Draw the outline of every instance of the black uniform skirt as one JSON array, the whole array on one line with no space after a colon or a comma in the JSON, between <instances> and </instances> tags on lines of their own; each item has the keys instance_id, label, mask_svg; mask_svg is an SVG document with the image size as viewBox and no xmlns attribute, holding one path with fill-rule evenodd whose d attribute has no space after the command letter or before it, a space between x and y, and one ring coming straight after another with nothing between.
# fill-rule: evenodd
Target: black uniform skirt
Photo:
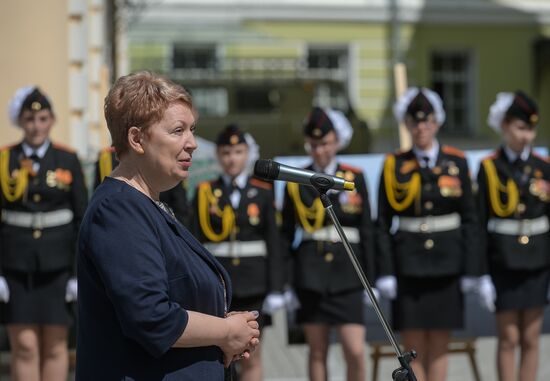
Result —
<instances>
[{"instance_id":1,"label":"black uniform skirt","mask_svg":"<svg viewBox=\"0 0 550 381\"><path fill-rule=\"evenodd\" d=\"M313 291L305 290L297 290L297 295L301 305L297 312L296 321L298 324L311 323L321 323L331 325L338 325L351 323L364 324L363 290L359 289L335 294L321 294Z\"/></svg>"},{"instance_id":2,"label":"black uniform skirt","mask_svg":"<svg viewBox=\"0 0 550 381\"><path fill-rule=\"evenodd\" d=\"M4 316L4 322L7 324L28 324L51 325L69 325L71 321L70 306L65 302L66 286L71 274L66 270L42 273L27 273L9 270L5 270L3 275L5 276L10 292L10 301L5 305Z\"/></svg>"},{"instance_id":3,"label":"black uniform skirt","mask_svg":"<svg viewBox=\"0 0 550 381\"><path fill-rule=\"evenodd\" d=\"M452 276L450 277L422 278L410 277L397 277L397 284L398 290L396 299L393 303L392 316L394 330L448 330L461 329L463 325L463 296L460 290L459 277Z\"/></svg>"},{"instance_id":4,"label":"black uniform skirt","mask_svg":"<svg viewBox=\"0 0 550 381\"><path fill-rule=\"evenodd\" d=\"M258 311L260 316L256 319L259 324L260 329L267 326L271 326L271 316L266 314L262 313L262 307L265 296L259 295L261 296L241 297L234 297L232 298L230 311Z\"/></svg>"},{"instance_id":5,"label":"black uniform skirt","mask_svg":"<svg viewBox=\"0 0 550 381\"><path fill-rule=\"evenodd\" d=\"M547 303L547 296L550 280L550 269L524 270L512 270L500 268L496 268L491 271L492 279L496 289L497 297L495 305L497 311L514 310L519 310L538 307L544 307Z\"/></svg>"}]
</instances>

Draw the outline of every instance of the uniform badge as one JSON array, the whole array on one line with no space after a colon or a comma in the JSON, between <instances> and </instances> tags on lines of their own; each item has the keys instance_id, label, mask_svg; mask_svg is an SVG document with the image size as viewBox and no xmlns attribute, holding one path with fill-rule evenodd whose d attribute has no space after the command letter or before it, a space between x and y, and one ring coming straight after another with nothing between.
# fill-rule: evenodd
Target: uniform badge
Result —
<instances>
[{"instance_id":1,"label":"uniform badge","mask_svg":"<svg viewBox=\"0 0 550 381\"><path fill-rule=\"evenodd\" d=\"M442 171L441 167L437 166L435 166L436 167L433 167L432 171L435 175L439 175L443 172Z\"/></svg>"},{"instance_id":2,"label":"uniform badge","mask_svg":"<svg viewBox=\"0 0 550 381\"><path fill-rule=\"evenodd\" d=\"M361 196L356 190L349 192L341 192L339 196L339 201L343 212L349 214L358 214L362 212L362 207L363 201Z\"/></svg>"},{"instance_id":3,"label":"uniform badge","mask_svg":"<svg viewBox=\"0 0 550 381\"><path fill-rule=\"evenodd\" d=\"M399 171L402 174L406 174L410 172L419 168L419 164L418 164L417 160L406 160L408 161L404 161L401 165Z\"/></svg>"},{"instance_id":4,"label":"uniform badge","mask_svg":"<svg viewBox=\"0 0 550 381\"><path fill-rule=\"evenodd\" d=\"M33 160L28 158L25 158L20 160L20 166L22 169L26 169L28 173L32 176L36 176L37 173L34 171L33 166ZM16 177L14 176L12 175L12 177Z\"/></svg>"},{"instance_id":5,"label":"uniform badge","mask_svg":"<svg viewBox=\"0 0 550 381\"><path fill-rule=\"evenodd\" d=\"M524 174L528 175L530 174L532 170L531 166L527 165L526 165L523 170Z\"/></svg>"},{"instance_id":6,"label":"uniform badge","mask_svg":"<svg viewBox=\"0 0 550 381\"><path fill-rule=\"evenodd\" d=\"M344 178L344 172L339 170L339 172L338 170L335 174L336 177Z\"/></svg>"},{"instance_id":7,"label":"uniform badge","mask_svg":"<svg viewBox=\"0 0 550 381\"><path fill-rule=\"evenodd\" d=\"M46 183L48 186L53 188L56 187L59 189L67 191L70 190L73 180L72 173L66 169L59 168L54 171L48 170L46 174Z\"/></svg>"},{"instance_id":8,"label":"uniform badge","mask_svg":"<svg viewBox=\"0 0 550 381\"><path fill-rule=\"evenodd\" d=\"M542 178L543 174L541 170L539 169L535 169L534 173L534 177L538 179Z\"/></svg>"},{"instance_id":9,"label":"uniform badge","mask_svg":"<svg viewBox=\"0 0 550 381\"><path fill-rule=\"evenodd\" d=\"M461 182L459 178L452 176L447 176L446 175L438 177L438 185L440 192L443 197L460 197L462 194Z\"/></svg>"},{"instance_id":10,"label":"uniform badge","mask_svg":"<svg viewBox=\"0 0 550 381\"><path fill-rule=\"evenodd\" d=\"M220 198L222 195L222 190L218 188L214 189L213 193L216 198Z\"/></svg>"},{"instance_id":11,"label":"uniform badge","mask_svg":"<svg viewBox=\"0 0 550 381\"><path fill-rule=\"evenodd\" d=\"M550 183L543 179L532 179L530 183L529 190L531 194L539 198L541 201L546 202L550 201Z\"/></svg>"},{"instance_id":12,"label":"uniform badge","mask_svg":"<svg viewBox=\"0 0 550 381\"><path fill-rule=\"evenodd\" d=\"M453 165L450 165L448 169L448 173L453 176L457 176L459 173L460 172L458 167L453 163Z\"/></svg>"},{"instance_id":13,"label":"uniform badge","mask_svg":"<svg viewBox=\"0 0 550 381\"><path fill-rule=\"evenodd\" d=\"M252 203L248 205L247 210L247 216L248 214L250 224L255 226L259 224L260 220L259 215L260 217L260 210L257 204L256 203Z\"/></svg>"},{"instance_id":14,"label":"uniform badge","mask_svg":"<svg viewBox=\"0 0 550 381\"><path fill-rule=\"evenodd\" d=\"M247 192L247 198L252 198L254 197L258 194L258 190L255 188L250 188Z\"/></svg>"},{"instance_id":15,"label":"uniform badge","mask_svg":"<svg viewBox=\"0 0 550 381\"><path fill-rule=\"evenodd\" d=\"M352 182L355 180L355 174L353 172L348 170L349 171L345 171L344 175L344 179L347 181Z\"/></svg>"}]
</instances>

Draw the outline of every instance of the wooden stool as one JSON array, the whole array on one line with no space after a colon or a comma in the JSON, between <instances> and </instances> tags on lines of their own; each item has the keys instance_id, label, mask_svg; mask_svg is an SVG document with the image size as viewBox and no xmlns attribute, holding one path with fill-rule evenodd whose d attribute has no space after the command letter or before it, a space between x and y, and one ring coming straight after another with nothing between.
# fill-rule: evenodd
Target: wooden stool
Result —
<instances>
[{"instance_id":1,"label":"wooden stool","mask_svg":"<svg viewBox=\"0 0 550 381\"><path fill-rule=\"evenodd\" d=\"M467 354L474 377L474 381L481 381L481 379L475 356L476 349L475 344L475 339L469 338L463 339L452 339L449 344L448 349L448 354L463 353ZM386 357L395 357L395 353L392 346L388 343L382 342L371 342L372 351L371 356L373 362L372 381L377 381L379 362L380 359Z\"/></svg>"}]
</instances>

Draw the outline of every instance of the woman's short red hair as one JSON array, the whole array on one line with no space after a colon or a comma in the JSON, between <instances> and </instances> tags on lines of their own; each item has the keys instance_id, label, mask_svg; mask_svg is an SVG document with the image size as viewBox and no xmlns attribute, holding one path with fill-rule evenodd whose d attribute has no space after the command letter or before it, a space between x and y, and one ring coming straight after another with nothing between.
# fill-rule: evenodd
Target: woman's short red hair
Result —
<instances>
[{"instance_id":1,"label":"woman's short red hair","mask_svg":"<svg viewBox=\"0 0 550 381\"><path fill-rule=\"evenodd\" d=\"M117 78L105 99L104 113L114 148L118 156L128 151L128 130L134 126L144 130L162 119L167 108L174 103L181 103L189 107L196 116L197 113L193 105L191 94L185 88L162 76L148 71L141 71Z\"/></svg>"}]
</instances>

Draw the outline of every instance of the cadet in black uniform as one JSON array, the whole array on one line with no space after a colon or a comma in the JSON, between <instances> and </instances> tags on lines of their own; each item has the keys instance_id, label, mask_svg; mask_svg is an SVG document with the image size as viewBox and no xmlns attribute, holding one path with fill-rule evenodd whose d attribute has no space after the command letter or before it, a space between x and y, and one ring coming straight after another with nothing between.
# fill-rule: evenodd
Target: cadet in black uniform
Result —
<instances>
[{"instance_id":1,"label":"cadet in black uniform","mask_svg":"<svg viewBox=\"0 0 550 381\"><path fill-rule=\"evenodd\" d=\"M179 184L170 190L160 193L160 200L168 205L172 210L177 219L186 227L190 227L191 213L187 197L187 193L186 182L183 181ZM100 151L98 158L95 164L94 190L103 181L105 177L110 175L112 171L118 164L114 147L106 147Z\"/></svg>"},{"instance_id":2,"label":"cadet in black uniform","mask_svg":"<svg viewBox=\"0 0 550 381\"><path fill-rule=\"evenodd\" d=\"M79 160L73 151L52 142L49 137L55 118L50 101L36 86L20 88L10 102L10 116L12 123L22 129L24 136L22 142L0 150L1 220L0 231L1 253L1 270L8 284L10 295L5 311L5 316L12 353L12 377L16 380L66 380L68 371L67 339L70 316L67 303L76 301L77 288L74 267L77 232L87 204L87 193Z\"/></svg>"},{"instance_id":3,"label":"cadet in black uniform","mask_svg":"<svg viewBox=\"0 0 550 381\"><path fill-rule=\"evenodd\" d=\"M217 157L222 169L222 175L214 181L201 183L198 187L194 202L194 211L197 217L193 222L195 235L229 272L233 286L233 297L231 309L238 311L264 310L272 311L284 305L284 299L282 295L283 271L279 237L275 219L274 197L272 184L250 177L247 171L247 164L250 147L246 139L246 134L235 125L229 125L217 136ZM249 360L240 364L240 381L262 381L262 368L260 351L256 350ZM261 327L269 323L261 313L258 319Z\"/></svg>"},{"instance_id":4,"label":"cadet in black uniform","mask_svg":"<svg viewBox=\"0 0 550 381\"><path fill-rule=\"evenodd\" d=\"M412 138L413 148L407 151L387 155L380 180L378 212L378 248L377 257L379 276L376 285L381 295L394 300L392 307L393 327L399 330L406 350L415 349L419 356L412 364L418 380L439 381L446 379L447 365L447 350L451 330L461 328L463 324L463 292L475 286L479 269L474 238L476 221L472 191L467 162L462 152L452 147L440 145L436 137L437 133L445 118L441 100L435 92L427 89L410 88L395 104L394 113L397 121L404 121ZM392 220L398 220L397 228L392 227Z\"/></svg>"},{"instance_id":5,"label":"cadet in black uniform","mask_svg":"<svg viewBox=\"0 0 550 381\"><path fill-rule=\"evenodd\" d=\"M522 92L511 93L498 93L496 102L491 107L488 122L503 138L503 145L483 161L478 175L480 220L481 226L481 253L487 274L482 277L480 283L480 293L483 305L492 311L496 310L496 317L498 336L498 349L497 362L500 381L517 380L515 351L518 347L521 351L519 379L523 381L536 381L539 355L539 341L543 320L543 309L546 303L550 276L550 238L549 227L550 205L550 162L533 153L531 149L539 119L537 104Z\"/></svg>"},{"instance_id":6,"label":"cadet in black uniform","mask_svg":"<svg viewBox=\"0 0 550 381\"><path fill-rule=\"evenodd\" d=\"M283 233L290 244L294 241L297 226L303 231L300 245L291 252L293 272L292 286L296 291L301 306L297 312L297 322L302 325L309 348L309 378L314 381L328 380L327 361L330 327L338 328L347 365L347 381L364 380L366 373L364 362L365 344L365 332L363 310L364 290L330 218L326 214L316 189L288 182L286 188L283 209ZM342 177L355 183L356 191L329 191L329 196L337 216L365 272L372 280L372 226L366 180L360 169L336 161L336 153L347 146L354 131L342 112L314 107L310 113L304 125L306 147L313 161L306 169Z\"/></svg>"}]
</instances>

